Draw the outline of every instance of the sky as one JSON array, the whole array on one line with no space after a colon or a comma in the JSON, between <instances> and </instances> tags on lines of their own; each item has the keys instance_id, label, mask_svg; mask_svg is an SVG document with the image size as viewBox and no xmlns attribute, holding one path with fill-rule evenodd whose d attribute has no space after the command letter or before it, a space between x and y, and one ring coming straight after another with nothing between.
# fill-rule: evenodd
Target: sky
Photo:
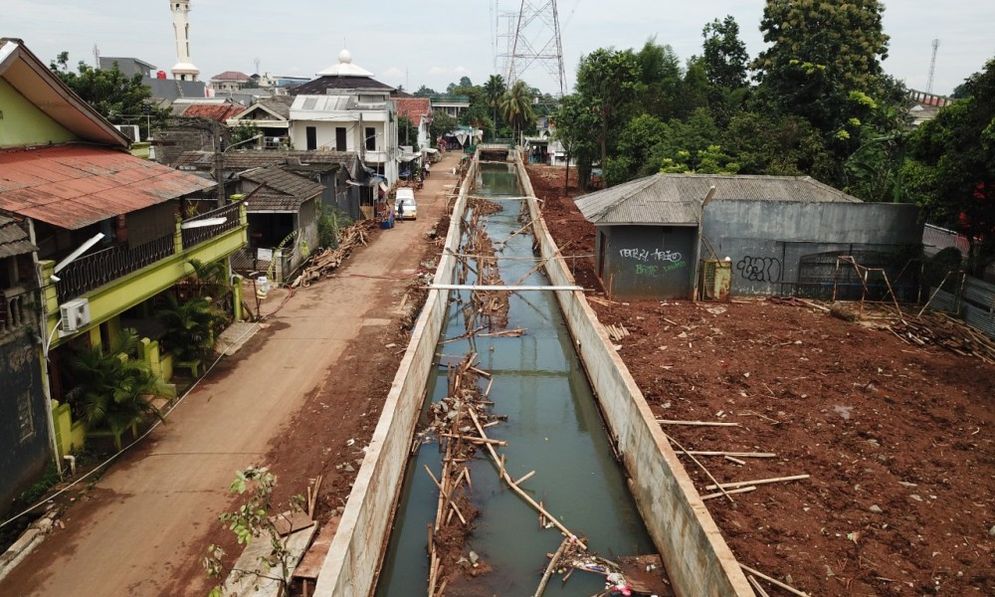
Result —
<instances>
[{"instance_id":1,"label":"sky","mask_svg":"<svg viewBox=\"0 0 995 597\"><path fill-rule=\"evenodd\" d=\"M351 51L354 63L374 73L377 79L412 90L424 84L440 91L464 75L479 83L502 68L494 47L504 47L506 39L496 37L496 14L518 9L518 0L491 0L426 0L422 2L383 0L379 3L333 0L191 0L191 54L204 79L228 69L253 74L257 58L264 73L309 76L337 62L337 55L344 46ZM0 36L19 37L46 62L63 50L69 51L72 64L82 59L92 64L95 44L103 56L134 56L168 71L176 59L168 0L0 0ZM659 0L562 0L558 1L568 90L572 87L579 57L599 47L636 48L652 37L671 46L684 59L701 52L701 29L705 23L731 13L737 20L751 57L765 47L758 28L764 4L761 0L700 0L676 2ZM884 27L891 40L884 69L914 89L926 89L933 38L940 39L933 91L945 95L995 55L995 2L980 0L893 0L885 3ZM525 72L521 77L544 91L557 92L558 82L539 64ZM528 37L539 45L545 44L539 31Z\"/></svg>"}]
</instances>

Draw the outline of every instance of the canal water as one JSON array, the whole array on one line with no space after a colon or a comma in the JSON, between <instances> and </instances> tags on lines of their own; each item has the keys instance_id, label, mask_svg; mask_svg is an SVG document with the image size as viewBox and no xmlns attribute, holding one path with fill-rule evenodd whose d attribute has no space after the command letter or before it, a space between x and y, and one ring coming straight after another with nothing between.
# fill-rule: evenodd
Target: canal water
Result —
<instances>
[{"instance_id":1,"label":"canal water","mask_svg":"<svg viewBox=\"0 0 995 597\"><path fill-rule=\"evenodd\" d=\"M553 293L542 291L511 294L508 328L528 328L522 337L478 337L472 346L468 340L441 344L442 338L460 336L466 329L455 300L451 300L437 353L459 357L474 349L479 355L480 367L493 375L492 414L508 416L506 422L488 429L488 436L508 443L497 450L506 456L508 473L516 479L534 469L537 473L522 485L577 536L586 537L591 552L606 557L656 553L628 488L622 468L615 458L592 392ZM483 449L471 465L472 488L471 499L480 512L467 545L493 569L472 581L475 595L532 595L548 562L546 554L555 551L563 538L556 528L540 529L536 512L501 481ZM427 528L434 520L439 492L422 467L427 464L438 477L442 455L437 443L422 445L409 464L376 594L383 597L406 597L426 593L428 580ZM531 233L507 237L527 221L527 207L520 201L499 201L504 211L485 217L486 229L496 247L508 238L507 246L497 255L515 260L499 259L503 282L511 285L534 266ZM474 194L498 199L522 195L513 166L482 163ZM592 595L604 589L603 577L577 571L563 587L556 576L549 584L545 595ZM428 384L428 395L433 402L443 398L447 388L445 367L436 367ZM545 285L550 283L543 272L532 274L523 284ZM459 592L447 589L448 596Z\"/></svg>"}]
</instances>

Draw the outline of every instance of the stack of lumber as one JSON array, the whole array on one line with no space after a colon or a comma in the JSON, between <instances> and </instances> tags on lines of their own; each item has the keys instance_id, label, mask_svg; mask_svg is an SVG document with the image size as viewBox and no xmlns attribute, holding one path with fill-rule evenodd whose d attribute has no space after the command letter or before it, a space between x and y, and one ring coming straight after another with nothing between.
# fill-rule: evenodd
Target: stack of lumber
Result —
<instances>
[{"instance_id":1,"label":"stack of lumber","mask_svg":"<svg viewBox=\"0 0 995 597\"><path fill-rule=\"evenodd\" d=\"M630 332L622 325L609 324L605 326L612 341L617 343L630 334Z\"/></svg>"},{"instance_id":2,"label":"stack of lumber","mask_svg":"<svg viewBox=\"0 0 995 597\"><path fill-rule=\"evenodd\" d=\"M938 346L964 356L974 356L987 363L995 363L995 342L970 326L945 314L937 312L927 312L917 319L907 318L905 322L896 322L887 327L906 343L922 346Z\"/></svg>"},{"instance_id":3,"label":"stack of lumber","mask_svg":"<svg viewBox=\"0 0 995 597\"><path fill-rule=\"evenodd\" d=\"M323 249L313 254L303 267L301 272L290 285L293 289L302 286L308 287L312 282L330 274L336 270L351 253L353 249L360 245L366 246L367 229L370 225L366 222L358 222L343 230L336 249Z\"/></svg>"}]
</instances>

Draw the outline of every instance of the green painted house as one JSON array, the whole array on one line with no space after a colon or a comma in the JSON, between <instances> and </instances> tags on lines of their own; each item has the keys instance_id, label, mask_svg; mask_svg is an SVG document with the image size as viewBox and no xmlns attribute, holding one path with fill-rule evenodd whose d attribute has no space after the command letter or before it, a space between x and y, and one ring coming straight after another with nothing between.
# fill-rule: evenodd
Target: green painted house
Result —
<instances>
[{"instance_id":1,"label":"green painted house","mask_svg":"<svg viewBox=\"0 0 995 597\"><path fill-rule=\"evenodd\" d=\"M141 355L163 379L168 381L175 363L157 344L158 329L153 315L158 301L193 271L191 262L223 263L246 243L246 212L238 202L217 206L212 181L131 155L128 139L59 80L19 39L0 39L0 213L19 222L32 242L38 293L37 310L45 399L51 401L49 428L53 429L53 451L60 456L81 447L88 431L73 417L73 378L67 374L67 361L76 349L108 348L123 328L134 328L142 334Z\"/></svg>"}]
</instances>

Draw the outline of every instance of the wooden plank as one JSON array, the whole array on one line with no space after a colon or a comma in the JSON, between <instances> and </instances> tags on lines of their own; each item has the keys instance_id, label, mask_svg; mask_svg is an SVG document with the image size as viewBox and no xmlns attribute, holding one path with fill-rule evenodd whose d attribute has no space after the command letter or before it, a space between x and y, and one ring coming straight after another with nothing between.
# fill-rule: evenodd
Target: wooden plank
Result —
<instances>
[{"instance_id":1,"label":"wooden plank","mask_svg":"<svg viewBox=\"0 0 995 597\"><path fill-rule=\"evenodd\" d=\"M284 536L314 524L314 520L305 512L293 512L287 511L280 515L270 517L279 535Z\"/></svg>"},{"instance_id":2,"label":"wooden plank","mask_svg":"<svg viewBox=\"0 0 995 597\"><path fill-rule=\"evenodd\" d=\"M338 515L322 525L318 536L307 551L294 572L293 577L307 579L316 580L326 555L329 549L341 519Z\"/></svg>"},{"instance_id":3,"label":"wooden plank","mask_svg":"<svg viewBox=\"0 0 995 597\"><path fill-rule=\"evenodd\" d=\"M259 574L234 572L229 575L222 588L222 594L226 596L247 597L281 597L283 588L280 580L264 577L280 575L278 566L276 570L263 568L263 562L271 553L272 547L268 538L260 536L251 541L236 561L233 569L245 571L255 571ZM292 575L316 531L316 524L294 532L282 539L289 554L287 558L287 566Z\"/></svg>"}]
</instances>

